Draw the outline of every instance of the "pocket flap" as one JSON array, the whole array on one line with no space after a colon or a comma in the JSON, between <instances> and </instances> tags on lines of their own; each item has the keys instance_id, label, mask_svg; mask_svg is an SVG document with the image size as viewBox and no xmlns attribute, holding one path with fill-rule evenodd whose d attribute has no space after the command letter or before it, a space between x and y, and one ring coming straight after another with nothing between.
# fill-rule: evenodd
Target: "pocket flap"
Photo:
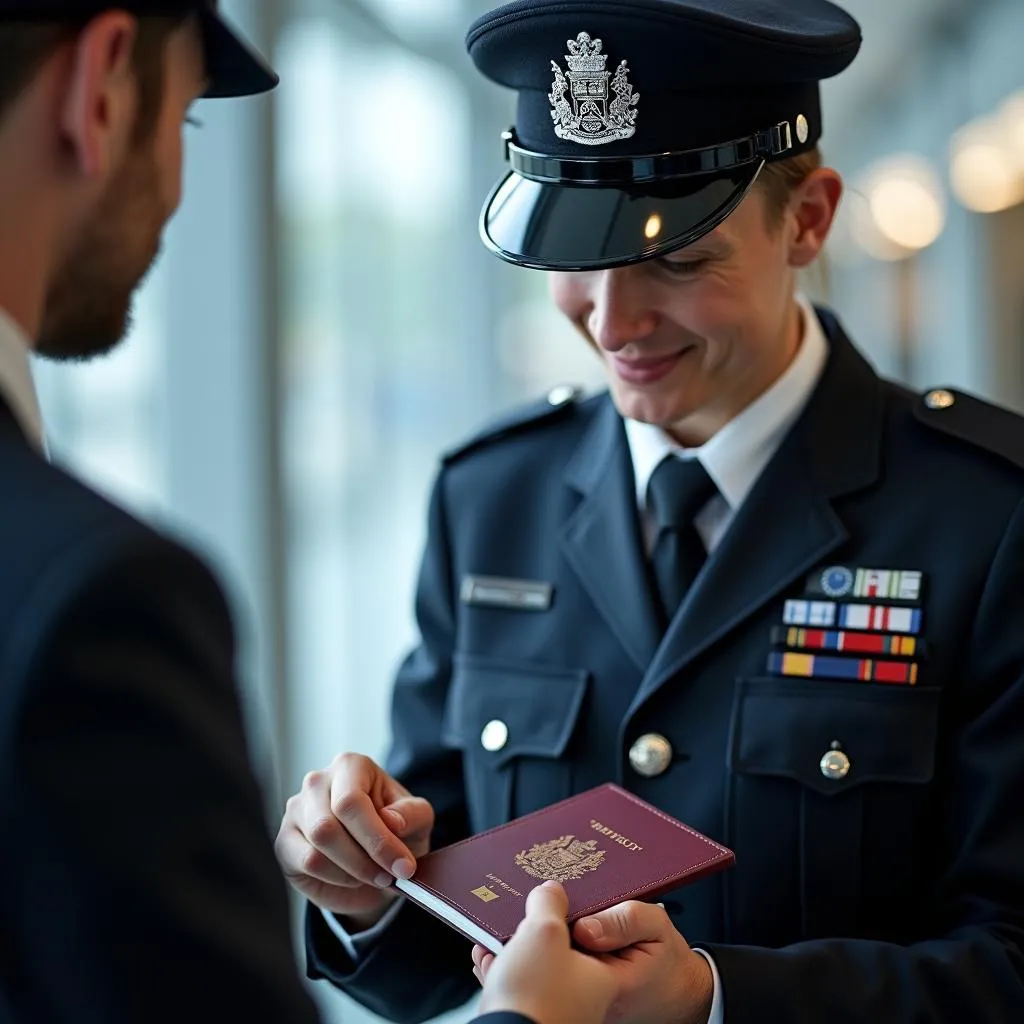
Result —
<instances>
[{"instance_id":1,"label":"pocket flap","mask_svg":"<svg viewBox=\"0 0 1024 1024\"><path fill-rule=\"evenodd\" d=\"M728 764L733 773L789 777L823 794L837 794L866 782L926 783L933 777L941 690L933 687L889 687L767 677L738 680ZM845 775L823 769L822 758L832 750L834 743L849 762Z\"/></svg>"},{"instance_id":2,"label":"pocket flap","mask_svg":"<svg viewBox=\"0 0 1024 1024\"><path fill-rule=\"evenodd\" d=\"M509 663L456 653L443 725L443 741L448 745L464 749L476 748L492 757L496 767L518 756L559 757L564 751L578 718L588 679L588 672L533 664ZM489 727L489 742L493 745L501 739L500 748L488 750L483 741L484 730Z\"/></svg>"}]
</instances>

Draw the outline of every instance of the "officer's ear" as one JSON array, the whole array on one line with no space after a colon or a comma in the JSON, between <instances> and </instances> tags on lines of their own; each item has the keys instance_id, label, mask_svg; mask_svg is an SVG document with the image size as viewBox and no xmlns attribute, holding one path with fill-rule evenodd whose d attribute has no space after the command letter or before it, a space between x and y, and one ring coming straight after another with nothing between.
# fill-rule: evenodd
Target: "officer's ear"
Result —
<instances>
[{"instance_id":1,"label":"officer's ear","mask_svg":"<svg viewBox=\"0 0 1024 1024\"><path fill-rule=\"evenodd\" d=\"M839 173L828 167L813 171L793 189L787 214L786 223L789 262L795 269L809 266L820 254L832 228L843 191L843 183Z\"/></svg>"},{"instance_id":2,"label":"officer's ear","mask_svg":"<svg viewBox=\"0 0 1024 1024\"><path fill-rule=\"evenodd\" d=\"M60 123L63 147L73 162L74 171L87 178L105 180L120 163L130 146L137 102L137 81L134 73L133 52L138 30L138 20L123 11L111 11L98 16L88 23L75 38L68 60L64 90L60 106Z\"/></svg>"}]
</instances>

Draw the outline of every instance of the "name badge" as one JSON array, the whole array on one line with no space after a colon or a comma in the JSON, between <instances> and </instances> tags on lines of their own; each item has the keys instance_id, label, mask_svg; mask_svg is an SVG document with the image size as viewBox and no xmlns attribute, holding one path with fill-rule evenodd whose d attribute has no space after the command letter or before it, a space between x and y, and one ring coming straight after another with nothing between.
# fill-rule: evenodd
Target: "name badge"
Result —
<instances>
[{"instance_id":1,"label":"name badge","mask_svg":"<svg viewBox=\"0 0 1024 1024\"><path fill-rule=\"evenodd\" d=\"M462 583L460 596L463 604L490 607L496 607L529 611L547 611L552 603L553 587L547 582L495 577L465 576Z\"/></svg>"}]
</instances>

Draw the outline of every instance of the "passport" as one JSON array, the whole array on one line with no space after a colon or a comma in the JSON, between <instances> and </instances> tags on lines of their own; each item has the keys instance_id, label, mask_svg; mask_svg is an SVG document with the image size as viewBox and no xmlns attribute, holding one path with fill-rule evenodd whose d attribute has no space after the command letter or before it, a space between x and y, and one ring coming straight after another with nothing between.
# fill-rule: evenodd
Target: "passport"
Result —
<instances>
[{"instance_id":1,"label":"passport","mask_svg":"<svg viewBox=\"0 0 1024 1024\"><path fill-rule=\"evenodd\" d=\"M416 872L410 880L396 879L394 884L409 899L473 941L497 954L524 917L527 893L548 879L562 883L569 898L568 923L628 900L652 901L659 895L730 867L735 861L735 853L618 786L609 782L419 858Z\"/></svg>"}]
</instances>

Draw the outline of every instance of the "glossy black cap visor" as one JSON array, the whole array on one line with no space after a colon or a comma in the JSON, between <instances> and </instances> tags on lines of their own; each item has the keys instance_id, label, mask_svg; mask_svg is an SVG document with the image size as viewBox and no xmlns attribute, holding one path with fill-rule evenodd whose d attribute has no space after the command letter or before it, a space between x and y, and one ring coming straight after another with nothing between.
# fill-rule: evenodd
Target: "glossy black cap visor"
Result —
<instances>
[{"instance_id":1,"label":"glossy black cap visor","mask_svg":"<svg viewBox=\"0 0 1024 1024\"><path fill-rule=\"evenodd\" d=\"M481 237L489 249L508 262L534 269L573 271L615 268L657 258L696 242L728 217L748 193L765 162L760 160L713 174L694 175L652 185L604 186L538 182L511 171L496 187L485 204L480 221Z\"/></svg>"}]
</instances>

